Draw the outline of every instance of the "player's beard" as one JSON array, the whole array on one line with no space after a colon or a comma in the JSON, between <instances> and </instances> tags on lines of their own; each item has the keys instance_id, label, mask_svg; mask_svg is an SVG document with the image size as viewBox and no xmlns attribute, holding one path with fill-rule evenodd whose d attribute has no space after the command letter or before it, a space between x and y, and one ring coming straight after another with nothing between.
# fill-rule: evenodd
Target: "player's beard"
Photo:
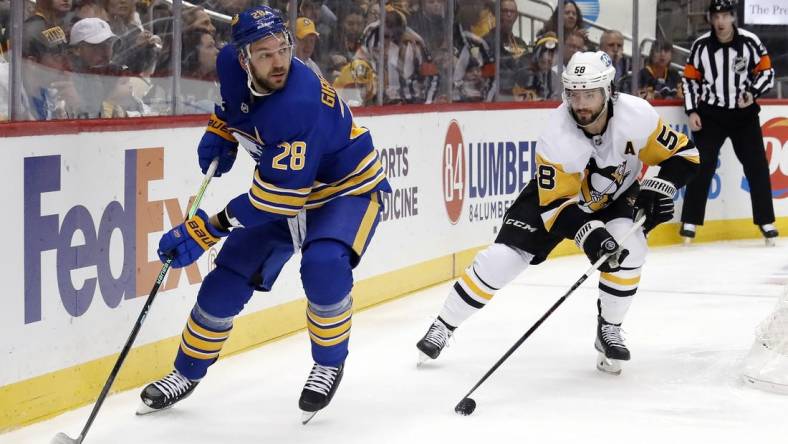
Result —
<instances>
[{"instance_id":1,"label":"player's beard","mask_svg":"<svg viewBox=\"0 0 788 444\"><path fill-rule=\"evenodd\" d=\"M281 89L285 86L289 72L289 67L278 69L274 69L269 73L269 77L278 74L284 74L283 79L280 83L277 83L261 76L256 72L253 71L254 78L257 85L263 88L268 91L272 92Z\"/></svg>"},{"instance_id":2,"label":"player's beard","mask_svg":"<svg viewBox=\"0 0 788 444\"><path fill-rule=\"evenodd\" d=\"M600 115L605 109L604 105L602 108L595 112L591 112L591 110L587 108L583 108L577 111L573 110L575 118L579 125L584 126L589 125L593 123L598 119Z\"/></svg>"}]
</instances>

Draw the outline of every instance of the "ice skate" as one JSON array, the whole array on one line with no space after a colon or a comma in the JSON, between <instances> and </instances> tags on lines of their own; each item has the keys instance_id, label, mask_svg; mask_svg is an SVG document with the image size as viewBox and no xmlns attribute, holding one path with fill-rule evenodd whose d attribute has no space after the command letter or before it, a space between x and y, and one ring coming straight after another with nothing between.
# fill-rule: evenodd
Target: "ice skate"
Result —
<instances>
[{"instance_id":1,"label":"ice skate","mask_svg":"<svg viewBox=\"0 0 788 444\"><path fill-rule=\"evenodd\" d=\"M765 224L758 227L764 237L766 246L776 246L776 238L780 235L776 228L773 224Z\"/></svg>"},{"instance_id":2,"label":"ice skate","mask_svg":"<svg viewBox=\"0 0 788 444\"><path fill-rule=\"evenodd\" d=\"M141 394L142 403L135 414L139 415L144 415L169 408L190 395L199 382L190 380L184 376L176 369L162 379L153 382L145 387Z\"/></svg>"},{"instance_id":3,"label":"ice skate","mask_svg":"<svg viewBox=\"0 0 788 444\"><path fill-rule=\"evenodd\" d=\"M595 343L595 348L599 352L596 363L597 369L604 372L612 374L618 375L622 372L621 361L628 361L630 358L630 353L625 344L621 333L621 329L620 325L612 324L606 322L599 316L598 320L597 335Z\"/></svg>"},{"instance_id":4,"label":"ice skate","mask_svg":"<svg viewBox=\"0 0 788 444\"><path fill-rule=\"evenodd\" d=\"M343 375L344 368L344 364L337 367L322 366L322 365L315 363L312 368L300 397L299 402L299 407L302 411L302 424L307 424L318 412L329 404L334 395Z\"/></svg>"},{"instance_id":5,"label":"ice skate","mask_svg":"<svg viewBox=\"0 0 788 444\"><path fill-rule=\"evenodd\" d=\"M682 223L681 228L679 233L682 238L683 245L689 245L695 237L696 233L696 227L694 224Z\"/></svg>"},{"instance_id":6,"label":"ice skate","mask_svg":"<svg viewBox=\"0 0 788 444\"><path fill-rule=\"evenodd\" d=\"M447 344L448 339L452 336L452 332L440 319L436 319L430 327L424 337L416 344L419 351L419 356L417 366L421 366L424 362L436 359Z\"/></svg>"}]
</instances>

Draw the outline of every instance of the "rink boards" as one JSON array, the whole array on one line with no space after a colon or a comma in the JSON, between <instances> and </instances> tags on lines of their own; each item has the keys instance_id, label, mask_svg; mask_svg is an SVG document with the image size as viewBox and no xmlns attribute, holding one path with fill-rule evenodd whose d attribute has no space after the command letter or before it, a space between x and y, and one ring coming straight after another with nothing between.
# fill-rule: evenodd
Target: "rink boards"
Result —
<instances>
[{"instance_id":1,"label":"rink boards","mask_svg":"<svg viewBox=\"0 0 788 444\"><path fill-rule=\"evenodd\" d=\"M4 194L2 232L9 233L2 276L6 287L0 313L0 357L0 431L35 421L94 400L131 329L160 268L155 251L160 234L180 220L201 179L194 150L203 130L200 126L140 130L129 124L109 131L10 137L3 139L2 177L9 188ZM537 135L549 119L550 109L521 109L505 106L482 110L446 108L423 114L359 115L357 121L370 129L395 193L385 198L384 218L361 265L355 271L354 302L357 310L454 277L463 269L478 248L492 241L505 211L532 175ZM138 338L113 390L133 388L169 371L183 325L203 277L210 271L216 254L215 248L186 270L171 270ZM256 293L238 320L222 355L234 353L304 328L304 302L296 257L285 268L271 293ZM706 224L698 240L734 239L759 236L750 219L749 197L740 167L727 141L710 193ZM788 105L772 105L761 112L779 228L788 234ZM242 152L232 172L213 181L201 206L210 213L221 209L229 199L249 190L253 162ZM662 105L658 109L664 120L679 130L688 133L682 108ZM653 244L678 242L675 225L665 225L650 236ZM565 242L555 254L571 254L578 250Z\"/></svg>"}]
</instances>

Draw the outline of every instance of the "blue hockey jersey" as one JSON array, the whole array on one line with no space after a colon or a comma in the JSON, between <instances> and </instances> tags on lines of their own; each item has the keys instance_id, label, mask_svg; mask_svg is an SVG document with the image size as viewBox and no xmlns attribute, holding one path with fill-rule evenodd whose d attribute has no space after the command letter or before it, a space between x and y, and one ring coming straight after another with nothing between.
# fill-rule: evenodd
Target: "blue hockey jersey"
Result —
<instances>
[{"instance_id":1,"label":"blue hockey jersey","mask_svg":"<svg viewBox=\"0 0 788 444\"><path fill-rule=\"evenodd\" d=\"M302 208L311 209L316 208L337 197L347 195L361 195L376 191L391 191L369 131L365 128L355 125L351 111L327 81L318 76L297 58L293 58L285 87L265 97L253 97L247 86L247 75L240 65L235 47L228 43L220 52L217 63L222 103L217 106L208 131L230 135L258 161L249 193L232 200L229 205L230 213L243 225L252 226L277 218L295 216Z\"/></svg>"}]
</instances>

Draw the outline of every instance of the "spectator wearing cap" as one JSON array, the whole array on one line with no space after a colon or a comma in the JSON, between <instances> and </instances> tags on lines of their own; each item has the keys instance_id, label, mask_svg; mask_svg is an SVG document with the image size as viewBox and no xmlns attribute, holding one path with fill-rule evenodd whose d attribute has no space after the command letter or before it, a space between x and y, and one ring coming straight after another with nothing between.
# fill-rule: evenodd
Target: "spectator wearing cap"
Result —
<instances>
[{"instance_id":1,"label":"spectator wearing cap","mask_svg":"<svg viewBox=\"0 0 788 444\"><path fill-rule=\"evenodd\" d=\"M311 19L304 17L299 17L296 21L296 42L295 55L319 76L323 76L321 70L311 57L314 52L319 35L316 29L315 24Z\"/></svg>"},{"instance_id":2,"label":"spectator wearing cap","mask_svg":"<svg viewBox=\"0 0 788 444\"><path fill-rule=\"evenodd\" d=\"M561 89L555 89L557 73L553 68L557 62L556 57L558 49L558 39L552 32L548 32L538 39L530 56L530 67L525 71L517 72L513 89L514 101L521 101L555 100L561 97Z\"/></svg>"},{"instance_id":3,"label":"spectator wearing cap","mask_svg":"<svg viewBox=\"0 0 788 444\"><path fill-rule=\"evenodd\" d=\"M23 45L23 76L24 98L23 102L27 108L25 113L31 118L37 120L47 120L67 117L67 102L74 102L78 97L68 77L64 72L68 69L69 65L67 54L67 39L64 30L59 26L53 26L47 27L43 21L36 21L24 28Z\"/></svg>"},{"instance_id":4,"label":"spectator wearing cap","mask_svg":"<svg viewBox=\"0 0 788 444\"><path fill-rule=\"evenodd\" d=\"M313 51L312 58L321 62L334 50L335 32L339 21L337 15L326 5L324 0L298 0L299 7L298 12L299 17L305 17L312 21L317 32L319 33L320 37Z\"/></svg>"},{"instance_id":5,"label":"spectator wearing cap","mask_svg":"<svg viewBox=\"0 0 788 444\"><path fill-rule=\"evenodd\" d=\"M112 31L108 23L98 18L85 18L74 24L70 34L70 43L73 55L71 63L74 73L74 82L81 101L76 113L76 118L94 118L125 117L128 111L141 114L141 103L133 97L127 66L113 62L114 49L117 45L119 39Z\"/></svg>"},{"instance_id":6,"label":"spectator wearing cap","mask_svg":"<svg viewBox=\"0 0 788 444\"><path fill-rule=\"evenodd\" d=\"M646 65L639 74L640 96L648 100L657 99L662 99L683 98L681 83L681 78L677 70L670 67L672 56L673 46L671 42L667 41L658 41L652 45Z\"/></svg>"}]
</instances>

